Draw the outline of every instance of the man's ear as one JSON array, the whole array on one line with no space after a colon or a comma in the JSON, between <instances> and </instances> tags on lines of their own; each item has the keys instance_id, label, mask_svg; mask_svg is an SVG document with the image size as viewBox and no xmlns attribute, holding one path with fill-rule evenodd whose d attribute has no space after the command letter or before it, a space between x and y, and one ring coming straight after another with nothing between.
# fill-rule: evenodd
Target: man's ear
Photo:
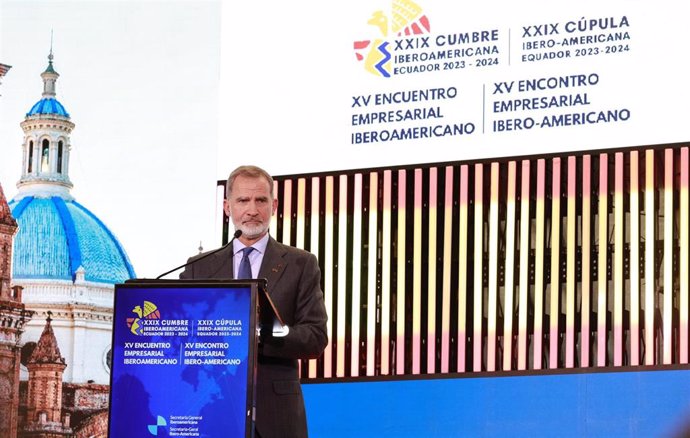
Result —
<instances>
[{"instance_id":1,"label":"man's ear","mask_svg":"<svg viewBox=\"0 0 690 438\"><path fill-rule=\"evenodd\" d=\"M231 217L231 210L229 201L226 199L224 199L223 203L223 207L225 214L229 217Z\"/></svg>"},{"instance_id":2,"label":"man's ear","mask_svg":"<svg viewBox=\"0 0 690 438\"><path fill-rule=\"evenodd\" d=\"M273 199L272 211L272 215L275 215L277 211L278 203L278 199L276 198Z\"/></svg>"}]
</instances>

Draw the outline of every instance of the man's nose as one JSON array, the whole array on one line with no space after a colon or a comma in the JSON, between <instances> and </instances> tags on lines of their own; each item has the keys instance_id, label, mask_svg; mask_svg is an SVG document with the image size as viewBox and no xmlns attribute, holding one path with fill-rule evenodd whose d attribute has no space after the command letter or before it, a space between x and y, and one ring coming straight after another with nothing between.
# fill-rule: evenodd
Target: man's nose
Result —
<instances>
[{"instance_id":1,"label":"man's nose","mask_svg":"<svg viewBox=\"0 0 690 438\"><path fill-rule=\"evenodd\" d=\"M256 203L252 201L248 203L247 213L252 214L258 214L258 209Z\"/></svg>"}]
</instances>

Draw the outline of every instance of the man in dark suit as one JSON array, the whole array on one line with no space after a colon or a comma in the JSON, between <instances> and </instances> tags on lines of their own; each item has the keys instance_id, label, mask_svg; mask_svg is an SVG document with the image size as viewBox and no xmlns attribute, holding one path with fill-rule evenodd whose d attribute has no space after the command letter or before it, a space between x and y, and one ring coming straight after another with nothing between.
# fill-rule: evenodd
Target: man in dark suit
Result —
<instances>
[{"instance_id":1,"label":"man in dark suit","mask_svg":"<svg viewBox=\"0 0 690 438\"><path fill-rule=\"evenodd\" d=\"M266 278L268 291L287 327L279 333L263 327L258 354L255 431L258 438L307 438L306 414L298 373L298 359L310 359L320 357L327 344L327 315L320 283L321 273L315 256L309 252L279 243L269 236L270 219L276 212L278 201L273 194L273 179L266 171L254 166L241 166L233 171L227 181L224 209L241 235L228 247L195 263L193 257L180 278L185 279L222 279L245 278L235 274L244 272L254 278Z\"/></svg>"}]
</instances>

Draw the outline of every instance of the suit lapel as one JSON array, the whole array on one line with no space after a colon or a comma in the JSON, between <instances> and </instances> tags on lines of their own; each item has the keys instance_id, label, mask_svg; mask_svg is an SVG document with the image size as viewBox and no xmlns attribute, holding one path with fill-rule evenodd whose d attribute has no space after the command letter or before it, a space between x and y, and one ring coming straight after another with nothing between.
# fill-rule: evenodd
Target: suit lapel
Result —
<instances>
[{"instance_id":1,"label":"suit lapel","mask_svg":"<svg viewBox=\"0 0 690 438\"><path fill-rule=\"evenodd\" d=\"M233 249L232 245L230 245L224 250L220 251L213 256L213 271L209 273L208 278L226 279L234 279L233 266Z\"/></svg>"},{"instance_id":2,"label":"suit lapel","mask_svg":"<svg viewBox=\"0 0 690 438\"><path fill-rule=\"evenodd\" d=\"M273 291L271 285L278 284L278 280L282 275L286 267L285 251L271 236L269 239L259 272L259 278L266 278L269 286L269 293Z\"/></svg>"}]
</instances>

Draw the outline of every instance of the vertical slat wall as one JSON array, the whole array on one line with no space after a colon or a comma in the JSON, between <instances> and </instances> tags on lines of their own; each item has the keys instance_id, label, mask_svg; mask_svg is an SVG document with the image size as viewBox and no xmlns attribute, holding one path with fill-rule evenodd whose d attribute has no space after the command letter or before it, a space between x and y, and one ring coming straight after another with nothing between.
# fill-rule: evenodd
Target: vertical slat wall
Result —
<instances>
[{"instance_id":1,"label":"vertical slat wall","mask_svg":"<svg viewBox=\"0 0 690 438\"><path fill-rule=\"evenodd\" d=\"M276 192L281 204L270 233L280 241L315 252L320 262L329 320L329 344L323 357L301 364L302 378L329 378L363 376L450 373L688 363L690 336L690 263L689 146L674 145L557 156L457 163L276 177Z\"/></svg>"}]
</instances>

